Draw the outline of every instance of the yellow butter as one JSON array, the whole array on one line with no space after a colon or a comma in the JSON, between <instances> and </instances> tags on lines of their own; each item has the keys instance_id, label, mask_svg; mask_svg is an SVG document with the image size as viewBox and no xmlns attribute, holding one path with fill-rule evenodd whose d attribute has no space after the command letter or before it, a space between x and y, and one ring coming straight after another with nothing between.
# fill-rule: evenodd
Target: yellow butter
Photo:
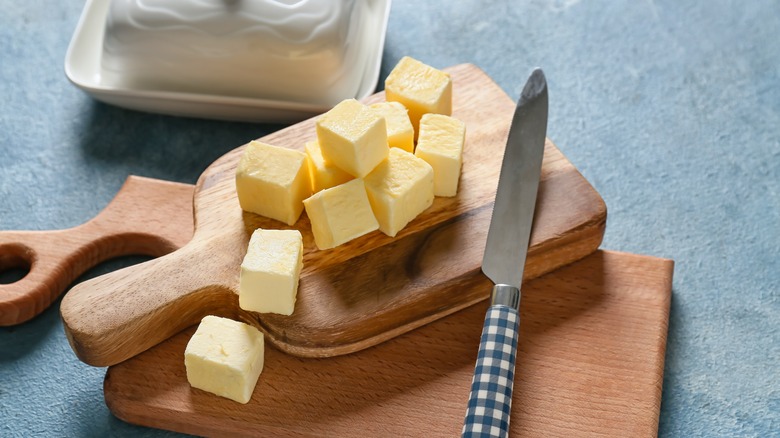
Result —
<instances>
[{"instance_id":1,"label":"yellow butter","mask_svg":"<svg viewBox=\"0 0 780 438\"><path fill-rule=\"evenodd\" d=\"M452 117L436 114L424 114L421 120L418 142L415 155L424 160L432 166L434 173L434 196L451 197L456 195L461 171L463 150L466 130L465 123Z\"/></svg>"},{"instance_id":2,"label":"yellow butter","mask_svg":"<svg viewBox=\"0 0 780 438\"><path fill-rule=\"evenodd\" d=\"M291 315L294 310L302 261L303 249L301 233L297 230L270 230L258 229L253 232L249 242L246 254L241 265L239 285L239 305L241 309L262 313L274 313L286 315Z\"/></svg>"},{"instance_id":3,"label":"yellow butter","mask_svg":"<svg viewBox=\"0 0 780 438\"><path fill-rule=\"evenodd\" d=\"M343 101L322 116L316 123L316 131L318 140L324 159L353 176L361 178L367 174L386 157L388 152L386 123L384 118L354 99L349 99Z\"/></svg>"},{"instance_id":4,"label":"yellow butter","mask_svg":"<svg viewBox=\"0 0 780 438\"><path fill-rule=\"evenodd\" d=\"M311 187L306 154L302 152L270 145L253 140L248 145L238 165L236 175L236 189L240 205L243 210L259 214L292 225L297 221L303 209L302 200L311 195Z\"/></svg>"},{"instance_id":5,"label":"yellow butter","mask_svg":"<svg viewBox=\"0 0 780 438\"><path fill-rule=\"evenodd\" d=\"M358 178L343 184L319 192L304 201L307 214L311 222L315 243L320 250L329 249L376 230L379 226L370 206L363 180Z\"/></svg>"},{"instance_id":6,"label":"yellow butter","mask_svg":"<svg viewBox=\"0 0 780 438\"><path fill-rule=\"evenodd\" d=\"M310 141L305 144L305 150L308 158L310 178L312 185L312 192L315 193L320 191L343 183L353 179L352 175L345 172L331 163L325 161L322 155L320 147L317 141Z\"/></svg>"},{"instance_id":7,"label":"yellow butter","mask_svg":"<svg viewBox=\"0 0 780 438\"><path fill-rule=\"evenodd\" d=\"M434 172L430 165L423 160L399 148L391 148L388 158L384 161L365 178L365 184L372 209L379 223L380 230L392 238L413 219L426 209L431 206L434 198Z\"/></svg>"},{"instance_id":8,"label":"yellow butter","mask_svg":"<svg viewBox=\"0 0 780 438\"><path fill-rule=\"evenodd\" d=\"M252 326L225 318L214 316L206 316L202 320L198 328L187 344L184 355L187 379L191 386L245 404L250 400L264 363L264 338L262 333Z\"/></svg>"},{"instance_id":9,"label":"yellow butter","mask_svg":"<svg viewBox=\"0 0 780 438\"><path fill-rule=\"evenodd\" d=\"M408 110L399 102L381 102L370 105L371 109L381 116L385 118L387 126L387 139L389 147L397 147L412 153L414 152L414 131L408 114Z\"/></svg>"},{"instance_id":10,"label":"yellow butter","mask_svg":"<svg viewBox=\"0 0 780 438\"><path fill-rule=\"evenodd\" d=\"M409 110L409 116L415 132L419 132L419 121L424 113L433 113L451 115L452 111L452 82L449 74L427 65L417 60L407 56L402 58L390 73L385 82L386 101L398 101Z\"/></svg>"}]
</instances>

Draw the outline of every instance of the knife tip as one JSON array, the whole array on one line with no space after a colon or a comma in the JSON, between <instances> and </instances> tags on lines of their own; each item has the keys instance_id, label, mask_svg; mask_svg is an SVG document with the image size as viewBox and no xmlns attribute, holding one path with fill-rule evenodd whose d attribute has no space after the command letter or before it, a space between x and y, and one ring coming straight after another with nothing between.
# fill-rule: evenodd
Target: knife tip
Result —
<instances>
[{"instance_id":1,"label":"knife tip","mask_svg":"<svg viewBox=\"0 0 780 438\"><path fill-rule=\"evenodd\" d=\"M526 83L521 95L521 99L529 100L546 91L547 85L545 74L541 68L538 67L533 70Z\"/></svg>"}]
</instances>

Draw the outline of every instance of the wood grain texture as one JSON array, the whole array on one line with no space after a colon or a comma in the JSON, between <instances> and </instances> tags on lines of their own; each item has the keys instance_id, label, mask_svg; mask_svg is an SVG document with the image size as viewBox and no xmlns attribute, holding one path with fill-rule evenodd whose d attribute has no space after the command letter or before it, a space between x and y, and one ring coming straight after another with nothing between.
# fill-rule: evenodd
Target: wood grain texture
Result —
<instances>
[{"instance_id":1,"label":"wood grain texture","mask_svg":"<svg viewBox=\"0 0 780 438\"><path fill-rule=\"evenodd\" d=\"M145 255L157 257L171 252L187 243L193 234L191 197L195 186L134 176L130 176L115 197L103 211L88 222L70 229L49 231L0 231L0 271L15 268L30 269L21 280L8 284L0 284L0 326L20 324L41 313L79 276L89 269L106 260L123 255Z\"/></svg>"},{"instance_id":2,"label":"wood grain texture","mask_svg":"<svg viewBox=\"0 0 780 438\"><path fill-rule=\"evenodd\" d=\"M106 402L115 416L132 423L199 435L224 436L452 437L460 434L486 305L476 305L382 344L351 355L322 359L292 357L274 348L266 348L265 366L250 402L245 406L188 386L182 353L194 329L189 329L158 346L107 371L104 387ZM521 324L510 436L569 437L609 436L652 437L657 435L673 268L670 260L599 250L584 259L525 284L521 304Z\"/></svg>"},{"instance_id":3,"label":"wood grain texture","mask_svg":"<svg viewBox=\"0 0 780 438\"><path fill-rule=\"evenodd\" d=\"M289 354L310 357L326 357L354 352L386 340L487 298L491 287L480 268L504 148L515 104L486 74L471 64L448 69L453 79L453 116L466 122L467 132L459 194L452 198L436 198L432 206L413 221L393 239L377 231L330 250L317 251L306 214L293 227L240 210L235 191L235 169L244 147L229 152L207 168L197 183L195 198L195 235L189 245L161 259L86 282L73 289L62 303L62 317L76 355L89 364L104 366L121 362L164 340L211 313L237 318L260 327L270 342ZM531 245L524 278L531 279L594 252L602 241L607 209L599 195L552 143L547 140ZM236 298L240 266L251 232L257 228L300 229L304 240L304 260L295 312L291 317L240 311ZM316 138L314 118L262 138L267 143L301 150L306 141ZM368 102L384 100L383 92L376 94Z\"/></svg>"}]
</instances>

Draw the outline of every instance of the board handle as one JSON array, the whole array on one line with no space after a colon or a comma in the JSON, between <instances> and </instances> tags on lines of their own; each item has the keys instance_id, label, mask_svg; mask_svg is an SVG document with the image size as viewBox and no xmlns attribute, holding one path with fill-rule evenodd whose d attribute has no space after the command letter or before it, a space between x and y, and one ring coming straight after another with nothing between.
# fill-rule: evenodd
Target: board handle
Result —
<instances>
[{"instance_id":1,"label":"board handle","mask_svg":"<svg viewBox=\"0 0 780 438\"><path fill-rule=\"evenodd\" d=\"M215 315L240 320L237 294L224 285L238 284L242 254L231 246L230 236L201 239L196 235L187 245L172 253L156 259L97 277L74 286L64 298L60 309L66 335L73 350L80 360L94 366L110 366L130 358L154 346L186 328L197 323L206 315Z\"/></svg>"},{"instance_id":2,"label":"board handle","mask_svg":"<svg viewBox=\"0 0 780 438\"><path fill-rule=\"evenodd\" d=\"M90 221L71 229L50 231L0 231L0 272L17 269L27 272L20 280L7 284L0 284L0 326L16 325L27 321L44 311L77 278L89 269L106 260L123 255L145 255L156 257L169 253L182 246L193 236L192 200L195 186L134 176L130 175L116 196L103 211Z\"/></svg>"},{"instance_id":3,"label":"board handle","mask_svg":"<svg viewBox=\"0 0 780 438\"><path fill-rule=\"evenodd\" d=\"M462 438L485 437L503 438L508 437L519 328L519 289L512 286L500 284L493 288L492 303L487 312L483 327L462 433Z\"/></svg>"}]
</instances>

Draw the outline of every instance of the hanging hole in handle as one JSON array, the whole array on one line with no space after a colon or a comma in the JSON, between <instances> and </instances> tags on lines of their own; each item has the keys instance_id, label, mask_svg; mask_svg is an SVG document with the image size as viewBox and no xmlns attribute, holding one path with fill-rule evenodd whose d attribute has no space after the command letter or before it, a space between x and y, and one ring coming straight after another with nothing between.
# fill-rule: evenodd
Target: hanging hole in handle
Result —
<instances>
[{"instance_id":1,"label":"hanging hole in handle","mask_svg":"<svg viewBox=\"0 0 780 438\"><path fill-rule=\"evenodd\" d=\"M29 247L19 244L7 244L0 246L0 285L5 284L11 284L21 280L29 273L32 265L33 256L33 252Z\"/></svg>"}]
</instances>

